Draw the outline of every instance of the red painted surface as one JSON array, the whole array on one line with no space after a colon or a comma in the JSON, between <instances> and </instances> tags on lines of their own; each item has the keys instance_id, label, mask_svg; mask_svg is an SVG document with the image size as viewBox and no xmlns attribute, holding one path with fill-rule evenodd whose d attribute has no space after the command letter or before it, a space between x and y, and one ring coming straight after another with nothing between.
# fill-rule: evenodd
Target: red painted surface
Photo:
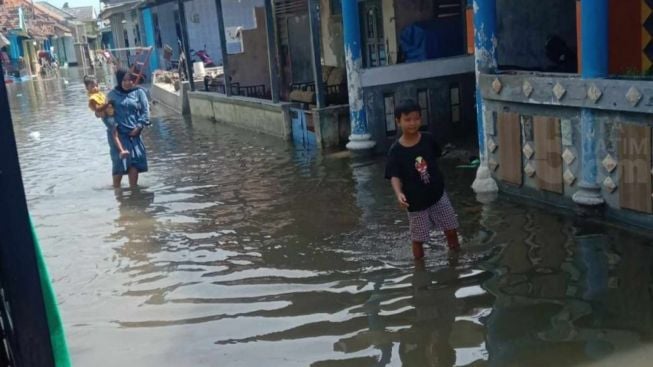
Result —
<instances>
[{"instance_id":1,"label":"red painted surface","mask_svg":"<svg viewBox=\"0 0 653 367\"><path fill-rule=\"evenodd\" d=\"M641 24L641 0L609 0L609 47L609 72L612 74L623 74L629 71L636 71L638 72L642 70L642 36L643 28Z\"/></svg>"},{"instance_id":2,"label":"red painted surface","mask_svg":"<svg viewBox=\"0 0 653 367\"><path fill-rule=\"evenodd\" d=\"M466 15L466 27L467 47L467 51L469 55L474 54L474 34L473 7L467 7L465 17Z\"/></svg>"}]
</instances>

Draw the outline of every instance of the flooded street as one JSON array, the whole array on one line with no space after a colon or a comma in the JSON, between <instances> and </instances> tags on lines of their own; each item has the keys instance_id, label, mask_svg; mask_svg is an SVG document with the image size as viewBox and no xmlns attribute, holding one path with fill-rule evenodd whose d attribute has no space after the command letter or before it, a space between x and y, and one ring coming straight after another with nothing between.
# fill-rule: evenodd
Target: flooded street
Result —
<instances>
[{"instance_id":1,"label":"flooded street","mask_svg":"<svg viewBox=\"0 0 653 367\"><path fill-rule=\"evenodd\" d=\"M504 198L487 206L478 203L469 187L476 172L445 164L448 190L459 215L464 252L451 258L444 249L444 237L435 236L424 266L415 266L408 243L407 218L397 207L388 182L383 179L384 158L358 164L341 155L323 155L299 150L280 140L202 120L185 120L155 105L151 127L144 132L151 170L141 176L141 190L112 190L105 128L90 112L80 78L71 69L67 85L61 79L8 86L28 203L58 295L74 366L122 366L150 367L177 366L573 366L602 361L618 352L646 347L653 337L652 240L631 232L585 224L550 208L540 209Z\"/></svg>"}]
</instances>

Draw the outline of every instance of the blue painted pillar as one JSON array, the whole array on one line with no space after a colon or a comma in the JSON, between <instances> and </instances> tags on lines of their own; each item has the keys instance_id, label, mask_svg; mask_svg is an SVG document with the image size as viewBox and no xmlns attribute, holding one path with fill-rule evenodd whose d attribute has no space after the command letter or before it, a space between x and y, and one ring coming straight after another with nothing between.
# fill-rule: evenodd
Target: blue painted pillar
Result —
<instances>
[{"instance_id":1,"label":"blue painted pillar","mask_svg":"<svg viewBox=\"0 0 653 367\"><path fill-rule=\"evenodd\" d=\"M342 0L343 31L344 35L345 53L351 126L351 133L347 147L351 152L366 151L370 151L376 144L373 140L372 142L366 117L363 93L361 82L362 60L359 9L357 0Z\"/></svg>"},{"instance_id":2,"label":"blue painted pillar","mask_svg":"<svg viewBox=\"0 0 653 367\"><path fill-rule=\"evenodd\" d=\"M497 58L496 49L497 45L496 28L496 0L474 0L474 49L475 57L476 91L477 128L479 152L481 164L477 172L477 176L472 187L477 194L485 194L496 193L498 190L497 184L491 176L491 173L488 167L488 161L486 147L485 124L485 108L479 85L479 77L481 73L494 73L497 69Z\"/></svg>"},{"instance_id":3,"label":"blue painted pillar","mask_svg":"<svg viewBox=\"0 0 653 367\"><path fill-rule=\"evenodd\" d=\"M20 44L21 42L19 38L16 34L10 33L9 39L10 43L9 51L11 60L18 60L22 55L21 56L21 51Z\"/></svg>"},{"instance_id":4,"label":"blue painted pillar","mask_svg":"<svg viewBox=\"0 0 653 367\"><path fill-rule=\"evenodd\" d=\"M609 59L608 48L609 43L608 34L608 0L581 0L581 48L582 52L581 67L581 75L583 79L603 78L608 76L608 63ZM592 109L582 109L581 114L582 164L581 181L579 185L580 190L572 198L578 204L588 206L597 206L604 203L598 181L597 146L597 132L598 128L595 113Z\"/></svg>"},{"instance_id":5,"label":"blue painted pillar","mask_svg":"<svg viewBox=\"0 0 653 367\"><path fill-rule=\"evenodd\" d=\"M144 26L146 47L152 47L152 51L150 55L150 63L149 67L150 73L159 68L159 62L156 50L155 31L152 14L151 8L146 8L142 10L143 22Z\"/></svg>"}]
</instances>

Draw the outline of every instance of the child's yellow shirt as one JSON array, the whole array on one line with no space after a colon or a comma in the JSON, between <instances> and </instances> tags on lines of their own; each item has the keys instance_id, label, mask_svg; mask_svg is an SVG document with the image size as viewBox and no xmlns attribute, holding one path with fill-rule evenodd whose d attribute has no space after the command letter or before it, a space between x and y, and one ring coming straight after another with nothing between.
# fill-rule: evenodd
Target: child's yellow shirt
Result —
<instances>
[{"instance_id":1,"label":"child's yellow shirt","mask_svg":"<svg viewBox=\"0 0 653 367\"><path fill-rule=\"evenodd\" d=\"M97 106L101 106L105 104L106 104L107 100L105 95L101 92L99 92L95 93L89 94L89 102L95 102L96 107Z\"/></svg>"}]
</instances>

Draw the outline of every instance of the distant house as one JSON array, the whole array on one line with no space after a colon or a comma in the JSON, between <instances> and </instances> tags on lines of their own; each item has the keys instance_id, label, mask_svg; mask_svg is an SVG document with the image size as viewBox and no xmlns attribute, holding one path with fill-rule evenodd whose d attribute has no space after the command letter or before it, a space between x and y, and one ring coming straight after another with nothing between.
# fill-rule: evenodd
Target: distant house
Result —
<instances>
[{"instance_id":1,"label":"distant house","mask_svg":"<svg viewBox=\"0 0 653 367\"><path fill-rule=\"evenodd\" d=\"M113 51L114 57L118 58L123 65L130 65L135 53L125 49L134 47L147 46L144 41L144 30L142 18L139 8L143 5L143 1L136 1L126 2L113 5L106 5L102 10L99 17L104 21L108 21L112 37L111 42L107 42L103 41L103 43L112 45L112 47L121 51Z\"/></svg>"},{"instance_id":2,"label":"distant house","mask_svg":"<svg viewBox=\"0 0 653 367\"><path fill-rule=\"evenodd\" d=\"M0 27L10 43L7 48L7 52L11 60L12 75L28 78L32 75L38 75L41 69L40 51L49 51L56 50L55 41L61 38L72 37L71 31L65 22L65 18L58 15L45 8L26 0L5 0L3 5L0 9Z\"/></svg>"},{"instance_id":3,"label":"distant house","mask_svg":"<svg viewBox=\"0 0 653 367\"><path fill-rule=\"evenodd\" d=\"M36 2L36 5L51 14L60 18L72 32L62 37L56 37L53 41L54 53L61 65L65 65L74 66L78 64L78 58L75 43L78 38L77 33L77 28L84 24L76 20L75 16L45 1Z\"/></svg>"},{"instance_id":4,"label":"distant house","mask_svg":"<svg viewBox=\"0 0 653 367\"><path fill-rule=\"evenodd\" d=\"M88 64L92 64L95 58L94 51L100 49L99 35L100 36L97 12L93 6L71 7L66 3L63 8L64 11L73 15L76 21L79 22L76 28L76 42L78 52L77 53L79 58L85 57Z\"/></svg>"}]
</instances>

